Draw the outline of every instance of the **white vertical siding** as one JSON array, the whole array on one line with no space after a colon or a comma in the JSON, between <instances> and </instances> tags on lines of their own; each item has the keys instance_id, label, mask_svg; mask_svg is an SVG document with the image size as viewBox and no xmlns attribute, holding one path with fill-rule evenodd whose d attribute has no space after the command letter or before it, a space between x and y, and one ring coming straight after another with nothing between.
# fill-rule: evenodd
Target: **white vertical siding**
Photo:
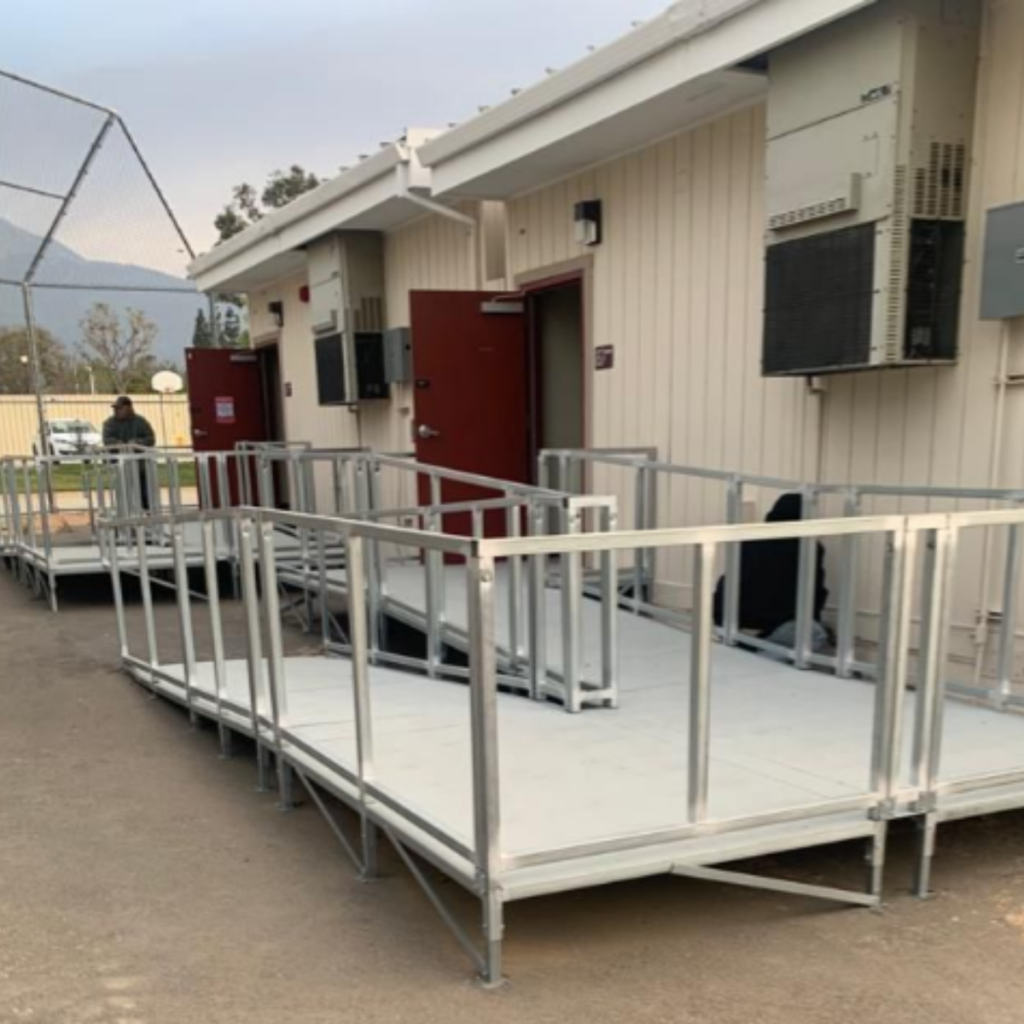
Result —
<instances>
[{"instance_id":1,"label":"white vertical siding","mask_svg":"<svg viewBox=\"0 0 1024 1024\"><path fill-rule=\"evenodd\" d=\"M715 468L729 465L763 473L802 476L813 472L817 453L804 437L810 400L802 382L762 380L759 370L760 311L763 285L762 192L765 112L761 107L746 110L512 201L509 207L511 274L516 278L586 256L594 258L589 328L592 345L615 345L615 369L590 374L593 401L592 444L597 445L653 445L674 461ZM586 197L603 201L604 242L590 251L574 242L572 204Z\"/></svg>"},{"instance_id":2,"label":"white vertical siding","mask_svg":"<svg viewBox=\"0 0 1024 1024\"><path fill-rule=\"evenodd\" d=\"M615 347L615 369L589 373L591 411L589 444L596 447L656 446L663 458L689 465L801 478L814 476L817 462L816 401L801 381L764 380L760 375L763 244L764 109L758 105L511 201L509 208L511 275L515 279L589 255L593 260L588 317L589 345ZM661 508L667 525L721 521L724 511L724 488L676 483ZM575 243L572 221L573 203L585 199L603 200L604 242L589 250ZM632 496L620 474L597 473L594 486L619 494L623 525L629 527ZM659 568L669 600L678 587L686 591L683 564L678 560Z\"/></svg>"},{"instance_id":3,"label":"white vertical siding","mask_svg":"<svg viewBox=\"0 0 1024 1024\"><path fill-rule=\"evenodd\" d=\"M999 428L995 415L1002 326L978 320L981 266L985 214L990 207L1024 199L1024 4L1019 0L995 0L987 4L983 34L967 239L967 259L963 292L959 358L956 367L839 376L829 379L823 409L821 478L827 482L859 482L966 487L1024 487L1024 390L1009 388L1002 424L1002 456L992 477L992 454ZM965 655L980 610L999 609L1000 561L994 558L988 593L982 598L982 537L973 531L962 539L953 615L959 639L955 648ZM1024 371L1024 321L1010 325L1009 371ZM921 511L924 501L875 501L870 507L879 511ZM866 620L879 604L871 586L878 580L867 577ZM935 510L951 509L950 503L935 502Z\"/></svg>"},{"instance_id":4,"label":"white vertical siding","mask_svg":"<svg viewBox=\"0 0 1024 1024\"><path fill-rule=\"evenodd\" d=\"M468 290L504 287L504 278L489 279L489 273L502 272L504 223L503 203L462 204L459 211L478 218L479 226L475 233L451 218L430 214L385 236L386 321L388 328L410 326L409 295L413 290ZM363 414L363 444L382 450L409 450L412 445L411 426L413 417L414 395L411 386L392 387L392 402L367 409Z\"/></svg>"},{"instance_id":5,"label":"white vertical siding","mask_svg":"<svg viewBox=\"0 0 1024 1024\"><path fill-rule=\"evenodd\" d=\"M300 300L300 288L308 283L306 275L301 274L281 281L250 294L250 332L256 341L273 336L275 329L268 312L268 304L277 301L284 303L284 326L278 334L282 384L291 386L292 394L283 398L285 431L287 439L309 441L316 447L352 447L360 444L358 418L343 407L321 407L318 403L314 344L309 319L309 305Z\"/></svg>"}]
</instances>

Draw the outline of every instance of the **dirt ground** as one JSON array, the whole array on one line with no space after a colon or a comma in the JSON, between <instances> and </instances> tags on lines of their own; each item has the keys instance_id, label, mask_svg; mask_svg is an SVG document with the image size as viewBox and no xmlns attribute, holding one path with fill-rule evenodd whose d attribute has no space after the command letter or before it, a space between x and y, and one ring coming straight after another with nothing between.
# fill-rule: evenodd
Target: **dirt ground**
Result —
<instances>
[{"instance_id":1,"label":"dirt ground","mask_svg":"<svg viewBox=\"0 0 1024 1024\"><path fill-rule=\"evenodd\" d=\"M222 762L213 730L192 731L183 712L148 695L116 670L113 614L100 595L62 593L62 614L54 618L4 574L0 576L0 759L5 793L0 800L0 1021L78 1024L180 1024L388 1022L670 1022L674 1024L800 1024L844 1022L1018 1024L1024 1019L1024 814L951 825L940 833L935 899L924 903L908 897L913 836L893 837L885 912L837 909L818 902L665 878L515 905L507 912L507 987L488 993L474 985L465 959L407 873L385 857L386 878L360 884L313 806L281 814L272 795L254 793L254 764L245 754ZM860 849L847 846L780 858L756 869L817 882L852 885L860 882ZM450 884L444 890L468 922L475 907Z\"/></svg>"}]
</instances>

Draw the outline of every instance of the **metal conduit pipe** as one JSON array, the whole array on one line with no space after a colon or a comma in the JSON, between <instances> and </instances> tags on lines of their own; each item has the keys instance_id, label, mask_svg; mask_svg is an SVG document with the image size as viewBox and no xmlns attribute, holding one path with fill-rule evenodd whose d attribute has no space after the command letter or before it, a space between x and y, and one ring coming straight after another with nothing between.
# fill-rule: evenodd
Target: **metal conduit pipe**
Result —
<instances>
[{"instance_id":1,"label":"metal conduit pipe","mask_svg":"<svg viewBox=\"0 0 1024 1024\"><path fill-rule=\"evenodd\" d=\"M1005 411L1008 380L1008 364L1011 330L1010 321L1003 321L1000 336L999 368L996 381L997 393L993 413L993 429L987 485L989 490L995 489L1000 474L1005 430ZM990 528L986 528L983 535L982 572L979 587L978 609L974 637L975 655L973 675L973 684L977 687L982 676L989 631L989 592L991 584L993 548Z\"/></svg>"}]
</instances>

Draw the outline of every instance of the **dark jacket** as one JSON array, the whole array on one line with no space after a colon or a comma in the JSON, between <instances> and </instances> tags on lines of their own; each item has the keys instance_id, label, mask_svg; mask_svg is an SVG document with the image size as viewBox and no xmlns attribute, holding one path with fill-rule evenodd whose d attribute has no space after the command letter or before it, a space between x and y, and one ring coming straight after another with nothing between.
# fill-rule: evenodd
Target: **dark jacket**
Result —
<instances>
[{"instance_id":1,"label":"dark jacket","mask_svg":"<svg viewBox=\"0 0 1024 1024\"><path fill-rule=\"evenodd\" d=\"M767 636L779 627L796 619L800 552L800 540L794 538L741 543L740 563L739 628ZM802 497L798 494L788 494L781 497L768 515L766 522L798 521L802 519ZM817 557L813 611L814 619L820 621L828 595L825 579L825 550L820 543L816 545ZM714 604L714 621L720 627L724 620L725 582L723 577L716 588Z\"/></svg>"},{"instance_id":2,"label":"dark jacket","mask_svg":"<svg viewBox=\"0 0 1024 1024\"><path fill-rule=\"evenodd\" d=\"M144 447L154 447L156 443L155 433L149 422L143 417L137 414L133 415L120 421L115 415L110 417L104 422L102 438L104 447L109 448L132 445Z\"/></svg>"}]
</instances>

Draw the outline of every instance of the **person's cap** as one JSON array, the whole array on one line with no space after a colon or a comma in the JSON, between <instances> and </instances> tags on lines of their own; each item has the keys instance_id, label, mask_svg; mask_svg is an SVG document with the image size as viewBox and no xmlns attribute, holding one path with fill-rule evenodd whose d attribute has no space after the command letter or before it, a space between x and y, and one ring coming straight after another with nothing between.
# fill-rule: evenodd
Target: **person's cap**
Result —
<instances>
[{"instance_id":1,"label":"person's cap","mask_svg":"<svg viewBox=\"0 0 1024 1024\"><path fill-rule=\"evenodd\" d=\"M116 410L117 409L127 407L133 407L133 403L130 397L122 395L118 397L111 407Z\"/></svg>"}]
</instances>

